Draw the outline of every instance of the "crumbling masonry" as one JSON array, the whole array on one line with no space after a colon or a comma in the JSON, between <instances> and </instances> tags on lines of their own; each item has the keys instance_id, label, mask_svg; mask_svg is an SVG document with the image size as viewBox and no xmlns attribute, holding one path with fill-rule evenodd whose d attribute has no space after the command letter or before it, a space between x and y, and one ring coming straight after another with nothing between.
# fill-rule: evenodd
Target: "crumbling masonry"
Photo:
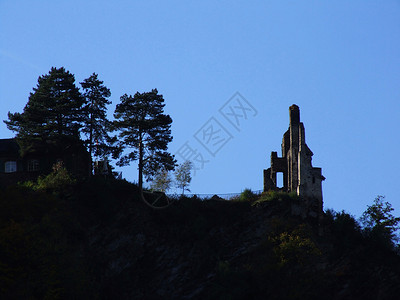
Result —
<instances>
[{"instance_id":1,"label":"crumbling masonry","mask_svg":"<svg viewBox=\"0 0 400 300\"><path fill-rule=\"evenodd\" d=\"M319 210L322 211L322 182L325 178L321 173L321 168L313 167L311 162L313 154L305 142L305 129L303 124L300 120L300 111L298 105L293 105L289 107L290 123L289 128L283 136L282 145L282 157L278 157L277 152L271 152L271 167L264 171L264 191L275 190L279 190L277 187L277 173L283 172L283 186L280 190L290 192L294 191L305 199L312 200L313 204L318 206Z\"/></svg>"}]
</instances>

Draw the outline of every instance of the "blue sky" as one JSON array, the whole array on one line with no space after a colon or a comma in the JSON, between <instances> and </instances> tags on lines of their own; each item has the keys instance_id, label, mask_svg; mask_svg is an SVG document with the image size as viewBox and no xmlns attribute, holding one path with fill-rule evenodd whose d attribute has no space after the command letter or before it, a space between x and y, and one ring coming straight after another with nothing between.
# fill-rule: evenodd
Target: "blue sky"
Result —
<instances>
[{"instance_id":1,"label":"blue sky","mask_svg":"<svg viewBox=\"0 0 400 300\"><path fill-rule=\"evenodd\" d=\"M190 186L193 193L235 193L247 188L262 190L262 170L269 167L270 151L280 151L281 137L288 127L288 107L294 103L300 106L301 118L305 125L307 143L314 153L313 166L321 167L326 180L323 184L324 208L344 209L358 217L377 195L384 195L400 213L399 193L400 147L399 121L400 109L400 1L265 1L34 1L0 0L0 119L6 119L8 111L21 112L39 76L48 72L52 66L63 66L76 76L77 84L95 71L111 91L110 118L121 95L149 91L156 87L166 100L165 110L173 118L171 152L175 153L187 144L207 161L196 173ZM219 111L237 91L252 108L235 128ZM206 150L194 136L210 122L216 122L225 129L225 141L223 147ZM137 166L133 165L119 169L128 180L137 181ZM5 138L14 136L2 122L0 126L0 137Z\"/></svg>"}]
</instances>

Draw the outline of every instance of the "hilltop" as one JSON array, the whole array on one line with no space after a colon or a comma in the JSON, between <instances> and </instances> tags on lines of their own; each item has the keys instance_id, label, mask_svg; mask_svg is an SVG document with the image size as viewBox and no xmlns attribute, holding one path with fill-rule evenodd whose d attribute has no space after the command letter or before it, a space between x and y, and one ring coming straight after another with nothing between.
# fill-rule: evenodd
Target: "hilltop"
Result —
<instances>
[{"instance_id":1,"label":"hilltop","mask_svg":"<svg viewBox=\"0 0 400 300\"><path fill-rule=\"evenodd\" d=\"M363 236L353 217L345 213L325 213L322 225L316 219L293 214L293 205L301 206L302 199L293 194L277 193L266 193L260 198L249 197L231 201L220 199L203 200L182 197L165 210L152 210L140 200L137 186L122 180L110 180L95 178L86 182L74 182L46 189L34 189L28 186L7 187L0 190L0 275L0 290L2 298L13 299L31 298L38 299L277 299L395 299L400 290L400 257L386 246Z\"/></svg>"}]
</instances>

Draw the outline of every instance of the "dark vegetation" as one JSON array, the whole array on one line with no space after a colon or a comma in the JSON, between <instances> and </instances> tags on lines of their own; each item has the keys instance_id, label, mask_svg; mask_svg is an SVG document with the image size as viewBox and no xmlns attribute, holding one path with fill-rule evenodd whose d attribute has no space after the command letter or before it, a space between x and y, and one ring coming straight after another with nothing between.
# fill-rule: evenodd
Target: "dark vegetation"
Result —
<instances>
[{"instance_id":1,"label":"dark vegetation","mask_svg":"<svg viewBox=\"0 0 400 300\"><path fill-rule=\"evenodd\" d=\"M138 160L138 186L142 190L143 174L150 181L159 169L173 170L176 163L175 157L167 151L168 144L173 139L170 128L173 119L168 115L164 114L164 97L158 93L157 89L153 89L151 92L143 93L138 92L133 96L124 95L120 97L121 103L116 106L114 117L114 127L119 130L118 138L120 139L119 145L119 149L128 148L132 151L124 155L120 158L117 164L122 166L127 165L132 161Z\"/></svg>"},{"instance_id":2,"label":"dark vegetation","mask_svg":"<svg viewBox=\"0 0 400 300\"><path fill-rule=\"evenodd\" d=\"M324 218L323 235L319 235L317 222L313 219L302 219L291 215L291 205L302 201L297 195L271 192L258 197L246 189L239 199L230 201L218 199L201 200L196 197L178 199L167 209L156 211L144 205L140 199L137 186L125 181L95 177L83 182L73 181L63 167L44 178L27 184L6 187L0 190L0 299L258 299L397 299L400 285L400 260L392 239L385 233L369 234L377 223L362 227L352 216L344 212L327 211Z\"/></svg>"},{"instance_id":3,"label":"dark vegetation","mask_svg":"<svg viewBox=\"0 0 400 300\"><path fill-rule=\"evenodd\" d=\"M62 153L69 149L76 149L84 145L89 153L88 174L84 174L90 177L93 173L93 160L109 161L110 157L118 160L117 165L123 166L128 164L132 161L138 161L138 178L139 188L142 189L143 175L150 181L159 169L173 170L176 164L176 159L167 150L169 142L173 139L170 128L173 119L163 111L165 105L163 96L155 89L150 92L141 93L137 92L133 96L125 94L121 96L114 112L114 120L110 121L107 117L107 106L112 103L108 99L111 95L111 91L105 86L95 72L81 83L82 93L75 83L75 76L63 68L52 67L48 74L39 76L37 86L30 95L22 113L8 113L8 120L3 121L10 130L16 133L15 138L19 145L21 158L32 153L48 153L51 148L55 153Z\"/></svg>"},{"instance_id":4,"label":"dark vegetation","mask_svg":"<svg viewBox=\"0 0 400 300\"><path fill-rule=\"evenodd\" d=\"M146 205L141 198L141 178L138 186L112 177L94 176L89 168L88 176L76 178L61 163L55 165L51 173L36 180L9 186L0 186L0 299L398 299L400 290L400 263L396 235L400 218L393 217L391 205L380 196L367 208L360 223L347 213L328 210L322 220L293 212L304 209L306 201L293 194L270 192L258 196L248 189L235 199L228 201L215 196L206 200L181 196L165 209L155 210ZM106 119L106 109L110 92L94 74L82 83L83 93L74 85L74 76L63 68L52 68L49 74L41 76L22 113L9 113L8 128L15 132L23 154L32 151L43 151L51 145L61 150L67 145L85 144L91 157L106 159L112 154L123 164L135 160L139 160L139 174L150 178L163 167L167 170L173 169L176 160L167 152L167 145L172 139L170 128L172 119L163 113L164 100L157 90L132 96L124 95L116 110L114 123ZM169 203L165 195L145 193L150 203L155 200ZM131 152L122 153L127 145ZM108 134L117 129L117 136Z\"/></svg>"}]
</instances>

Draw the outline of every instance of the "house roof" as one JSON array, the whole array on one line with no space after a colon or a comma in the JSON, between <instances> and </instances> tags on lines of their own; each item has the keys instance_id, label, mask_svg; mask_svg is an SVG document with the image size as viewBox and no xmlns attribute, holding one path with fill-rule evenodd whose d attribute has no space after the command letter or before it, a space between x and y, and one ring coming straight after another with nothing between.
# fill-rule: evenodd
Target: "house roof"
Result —
<instances>
[{"instance_id":1,"label":"house roof","mask_svg":"<svg viewBox=\"0 0 400 300\"><path fill-rule=\"evenodd\" d=\"M74 144L68 143L69 141L67 138L64 143L60 143L56 146L50 141L43 142L35 144L34 147L30 148L23 154L23 158L24 157L29 154L38 154L42 155L55 154L60 154L83 152L87 153L89 155L86 149L81 141L78 141ZM15 138L10 138L8 139L0 139L0 157L9 156L20 156L20 146Z\"/></svg>"},{"instance_id":2,"label":"house roof","mask_svg":"<svg viewBox=\"0 0 400 300\"><path fill-rule=\"evenodd\" d=\"M19 155L19 150L20 148L18 144L15 139L0 139L0 156L9 155Z\"/></svg>"}]
</instances>

